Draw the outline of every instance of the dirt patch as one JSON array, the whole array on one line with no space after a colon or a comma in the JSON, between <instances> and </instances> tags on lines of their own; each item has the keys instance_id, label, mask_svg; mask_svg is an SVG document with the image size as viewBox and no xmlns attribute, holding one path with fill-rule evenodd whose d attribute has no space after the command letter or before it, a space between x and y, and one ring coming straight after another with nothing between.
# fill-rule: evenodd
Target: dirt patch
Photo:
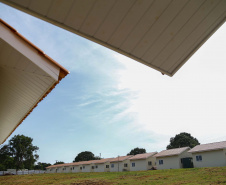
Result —
<instances>
[{"instance_id":1,"label":"dirt patch","mask_svg":"<svg viewBox=\"0 0 226 185\"><path fill-rule=\"evenodd\" d=\"M86 180L82 181L69 184L71 185L110 185L114 183L103 181L105 180Z\"/></svg>"}]
</instances>

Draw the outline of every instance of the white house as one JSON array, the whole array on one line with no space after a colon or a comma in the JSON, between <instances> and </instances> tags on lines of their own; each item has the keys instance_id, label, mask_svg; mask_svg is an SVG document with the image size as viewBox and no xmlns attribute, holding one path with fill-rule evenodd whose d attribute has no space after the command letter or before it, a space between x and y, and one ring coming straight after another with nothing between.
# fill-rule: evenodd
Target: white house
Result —
<instances>
[{"instance_id":1,"label":"white house","mask_svg":"<svg viewBox=\"0 0 226 185\"><path fill-rule=\"evenodd\" d=\"M76 162L72 163L71 168L71 172L73 173L82 172L82 163L83 161L79 162Z\"/></svg>"},{"instance_id":2,"label":"white house","mask_svg":"<svg viewBox=\"0 0 226 185\"><path fill-rule=\"evenodd\" d=\"M121 156L114 158L110 160L110 172L126 171L130 171L130 162L129 158L130 158L133 156L131 155L127 156Z\"/></svg>"},{"instance_id":3,"label":"white house","mask_svg":"<svg viewBox=\"0 0 226 185\"><path fill-rule=\"evenodd\" d=\"M194 167L213 167L226 166L226 141L221 141L223 142L219 142L204 144L198 145L193 148L188 152L191 153L193 158Z\"/></svg>"},{"instance_id":4,"label":"white house","mask_svg":"<svg viewBox=\"0 0 226 185\"><path fill-rule=\"evenodd\" d=\"M63 168L68 164L56 164L58 165L54 165L46 167L46 172L49 173L62 173L63 172Z\"/></svg>"},{"instance_id":5,"label":"white house","mask_svg":"<svg viewBox=\"0 0 226 185\"><path fill-rule=\"evenodd\" d=\"M112 158L107 158L105 159L104 159L92 161L91 168L91 172L110 172L110 160L114 159Z\"/></svg>"},{"instance_id":6,"label":"white house","mask_svg":"<svg viewBox=\"0 0 226 185\"><path fill-rule=\"evenodd\" d=\"M187 152L190 150L190 147L184 147L182 148L178 148L174 149L164 150L153 156L156 157L156 163L157 169L176 169L188 167L192 167L192 154Z\"/></svg>"},{"instance_id":7,"label":"white house","mask_svg":"<svg viewBox=\"0 0 226 185\"><path fill-rule=\"evenodd\" d=\"M156 164L156 158L154 157L153 156L158 153L156 152L152 152L150 153L138 154L130 158L129 157L130 163L130 171L141 171L148 170L155 166Z\"/></svg>"},{"instance_id":8,"label":"white house","mask_svg":"<svg viewBox=\"0 0 226 185\"><path fill-rule=\"evenodd\" d=\"M91 160L89 161L83 161L79 162L82 164L79 165L80 169L79 167L80 172L91 172L91 165L93 161L94 161L96 160Z\"/></svg>"}]
</instances>

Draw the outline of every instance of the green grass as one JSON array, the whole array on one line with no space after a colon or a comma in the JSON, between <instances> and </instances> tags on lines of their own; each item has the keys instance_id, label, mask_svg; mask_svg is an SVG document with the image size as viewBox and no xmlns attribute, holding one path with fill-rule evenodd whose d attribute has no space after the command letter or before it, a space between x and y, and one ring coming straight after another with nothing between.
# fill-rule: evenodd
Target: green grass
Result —
<instances>
[{"instance_id":1,"label":"green grass","mask_svg":"<svg viewBox=\"0 0 226 185\"><path fill-rule=\"evenodd\" d=\"M187 169L165 170L146 171L136 172L116 172L94 173L69 173L47 174L38 174L24 175L4 176L0 176L0 184L9 185L24 184L22 185L31 184L58 184L65 185L63 184L78 185L112 185L121 184L126 185L133 184L131 185L153 184L153 185L158 184L172 185L189 184L226 184L226 167L217 167L215 168L199 168Z\"/></svg>"}]
</instances>

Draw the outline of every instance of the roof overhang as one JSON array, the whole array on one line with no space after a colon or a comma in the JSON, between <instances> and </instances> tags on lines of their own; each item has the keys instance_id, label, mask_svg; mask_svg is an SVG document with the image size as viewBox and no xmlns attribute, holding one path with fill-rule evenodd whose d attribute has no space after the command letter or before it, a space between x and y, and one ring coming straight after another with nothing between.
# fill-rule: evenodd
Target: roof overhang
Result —
<instances>
[{"instance_id":1,"label":"roof overhang","mask_svg":"<svg viewBox=\"0 0 226 185\"><path fill-rule=\"evenodd\" d=\"M31 43L21 35L13 28L4 21L0 19L0 103L0 144L2 144L23 121L37 105L55 86L62 78L66 76L69 72L49 57L42 51Z\"/></svg>"},{"instance_id":2,"label":"roof overhang","mask_svg":"<svg viewBox=\"0 0 226 185\"><path fill-rule=\"evenodd\" d=\"M66 1L54 0L50 1L38 0L0 0L4 3L65 29L109 48L117 52L125 55L172 77L202 45L226 20L226 0L163 0L130 0L126 1L104 0L71 0Z\"/></svg>"}]
</instances>

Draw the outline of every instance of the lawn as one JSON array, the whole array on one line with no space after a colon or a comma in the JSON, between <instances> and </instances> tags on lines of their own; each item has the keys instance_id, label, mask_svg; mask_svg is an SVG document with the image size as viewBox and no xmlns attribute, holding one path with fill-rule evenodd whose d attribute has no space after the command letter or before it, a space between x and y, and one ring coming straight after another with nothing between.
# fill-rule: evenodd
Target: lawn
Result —
<instances>
[{"instance_id":1,"label":"lawn","mask_svg":"<svg viewBox=\"0 0 226 185\"><path fill-rule=\"evenodd\" d=\"M136 172L116 172L94 173L74 173L42 174L22 175L4 176L0 176L0 184L8 185L20 184L26 185L27 184L55 184L86 185L103 185L126 184L138 185L145 184L165 184L169 185L190 184L226 184L226 167L216 167L214 168L199 168L187 169L165 170L146 171Z\"/></svg>"}]
</instances>

